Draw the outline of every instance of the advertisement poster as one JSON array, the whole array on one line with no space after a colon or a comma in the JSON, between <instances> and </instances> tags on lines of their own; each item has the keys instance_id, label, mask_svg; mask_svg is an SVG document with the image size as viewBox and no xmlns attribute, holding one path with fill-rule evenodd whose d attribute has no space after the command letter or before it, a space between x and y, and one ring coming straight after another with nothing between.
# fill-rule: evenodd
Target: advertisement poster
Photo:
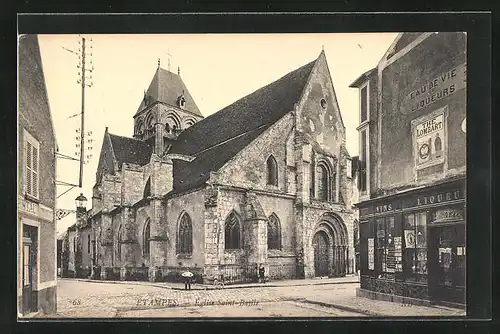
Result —
<instances>
[{"instance_id":1,"label":"advertisement poster","mask_svg":"<svg viewBox=\"0 0 500 334\"><path fill-rule=\"evenodd\" d=\"M404 230L406 248L415 248L415 231L413 230Z\"/></svg>"},{"instance_id":2,"label":"advertisement poster","mask_svg":"<svg viewBox=\"0 0 500 334\"><path fill-rule=\"evenodd\" d=\"M395 265L395 271L398 272L402 272L402 238L400 237L394 237L394 241Z\"/></svg>"},{"instance_id":3,"label":"advertisement poster","mask_svg":"<svg viewBox=\"0 0 500 334\"><path fill-rule=\"evenodd\" d=\"M370 270L374 270L374 240L373 238L369 238L368 241L368 269Z\"/></svg>"},{"instance_id":4,"label":"advertisement poster","mask_svg":"<svg viewBox=\"0 0 500 334\"><path fill-rule=\"evenodd\" d=\"M414 129L415 133L416 147L417 166L424 166L442 162L444 159L445 144L444 139L444 124L445 120L443 112L438 115L424 121L416 125Z\"/></svg>"}]
</instances>

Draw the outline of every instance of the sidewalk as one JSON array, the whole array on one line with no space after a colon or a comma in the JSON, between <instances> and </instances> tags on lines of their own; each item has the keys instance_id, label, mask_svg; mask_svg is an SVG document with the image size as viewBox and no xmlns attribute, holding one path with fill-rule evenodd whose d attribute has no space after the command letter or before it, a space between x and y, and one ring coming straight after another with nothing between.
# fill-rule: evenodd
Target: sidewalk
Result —
<instances>
[{"instance_id":1,"label":"sidewalk","mask_svg":"<svg viewBox=\"0 0 500 334\"><path fill-rule=\"evenodd\" d=\"M290 280L271 281L264 283L255 283L237 284L225 285L223 289L237 289L263 287L277 287L302 286L336 284L359 283L359 277L354 275L350 275L345 277L329 278L298 279ZM99 280L72 278L59 278L62 280L71 280L96 283L119 284L142 285L152 286L162 288L176 290L184 290L184 283L160 282L134 281L121 281ZM190 285L192 290L203 290L214 289L216 288L212 285L199 284L195 283Z\"/></svg>"},{"instance_id":2,"label":"sidewalk","mask_svg":"<svg viewBox=\"0 0 500 334\"><path fill-rule=\"evenodd\" d=\"M439 316L443 317L466 316L466 312L463 310L438 306L418 306L393 302L383 301L354 296L338 298L340 297L325 294L321 296L308 297L300 300L303 302L329 307L336 308L344 311L360 313L372 317L406 317Z\"/></svg>"}]
</instances>

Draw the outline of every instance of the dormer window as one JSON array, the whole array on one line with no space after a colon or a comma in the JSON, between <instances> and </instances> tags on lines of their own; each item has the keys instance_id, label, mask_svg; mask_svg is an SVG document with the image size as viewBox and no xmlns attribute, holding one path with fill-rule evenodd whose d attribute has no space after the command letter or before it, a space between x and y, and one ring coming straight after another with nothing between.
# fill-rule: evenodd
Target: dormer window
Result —
<instances>
[{"instance_id":1,"label":"dormer window","mask_svg":"<svg viewBox=\"0 0 500 334\"><path fill-rule=\"evenodd\" d=\"M186 99L185 99L184 95L181 95L178 100L178 103L179 107L184 108L186 103Z\"/></svg>"}]
</instances>

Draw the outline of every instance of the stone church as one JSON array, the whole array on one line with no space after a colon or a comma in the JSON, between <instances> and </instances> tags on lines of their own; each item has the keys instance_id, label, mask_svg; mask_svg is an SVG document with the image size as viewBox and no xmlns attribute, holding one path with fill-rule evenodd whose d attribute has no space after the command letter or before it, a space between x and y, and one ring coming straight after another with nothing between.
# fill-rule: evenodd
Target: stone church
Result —
<instances>
[{"instance_id":1,"label":"stone church","mask_svg":"<svg viewBox=\"0 0 500 334\"><path fill-rule=\"evenodd\" d=\"M351 202L352 186L351 159L345 147L346 134L325 55L323 50L318 58L205 118L200 111L180 76L159 66L134 116L133 138L114 135L106 128L93 190L92 207L87 216L89 253L101 279L123 279L176 280L185 269L193 272L198 283L223 276L226 283L249 282L256 279L258 266L263 265L269 279L278 279L344 276L354 271L353 223L356 216Z\"/></svg>"}]
</instances>

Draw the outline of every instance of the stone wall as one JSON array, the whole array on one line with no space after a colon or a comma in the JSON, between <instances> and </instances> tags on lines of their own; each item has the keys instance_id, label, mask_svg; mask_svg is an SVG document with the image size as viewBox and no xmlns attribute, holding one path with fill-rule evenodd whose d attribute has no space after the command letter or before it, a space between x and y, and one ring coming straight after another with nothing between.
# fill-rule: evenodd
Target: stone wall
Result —
<instances>
[{"instance_id":1,"label":"stone wall","mask_svg":"<svg viewBox=\"0 0 500 334\"><path fill-rule=\"evenodd\" d=\"M205 212L203 191L199 190L169 199L166 205L164 223L168 234L167 253L167 265L170 267L203 267L205 260L204 252L205 248ZM178 227L181 217L184 213L188 214L191 220L192 225L193 249L192 256L178 255L176 246Z\"/></svg>"},{"instance_id":2,"label":"stone wall","mask_svg":"<svg viewBox=\"0 0 500 334\"><path fill-rule=\"evenodd\" d=\"M218 183L226 185L233 185L239 187L271 191L282 193L286 193L289 188L287 185L287 170L286 155L287 147L286 143L288 135L291 133L293 125L293 114L287 114L236 155L218 171ZM267 159L272 153L278 165L278 186L267 185Z\"/></svg>"},{"instance_id":3,"label":"stone wall","mask_svg":"<svg viewBox=\"0 0 500 334\"><path fill-rule=\"evenodd\" d=\"M123 163L121 173L121 204L130 206L138 201L143 198L145 183L146 183L143 179L143 168L135 165Z\"/></svg>"}]
</instances>

